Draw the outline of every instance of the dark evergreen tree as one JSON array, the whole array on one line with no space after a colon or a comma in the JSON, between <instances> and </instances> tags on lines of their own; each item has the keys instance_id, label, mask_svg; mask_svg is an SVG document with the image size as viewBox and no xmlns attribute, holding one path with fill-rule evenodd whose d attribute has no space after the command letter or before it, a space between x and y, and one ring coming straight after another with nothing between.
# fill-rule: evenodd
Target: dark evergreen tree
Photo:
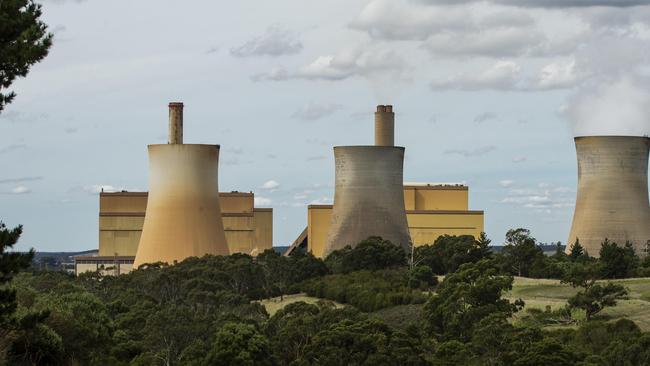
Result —
<instances>
[{"instance_id":1,"label":"dark evergreen tree","mask_svg":"<svg viewBox=\"0 0 650 366\"><path fill-rule=\"evenodd\" d=\"M27 75L31 66L40 61L47 55L52 43L52 34L47 32L47 26L41 19L42 12L41 6L32 0L1 0L0 5L0 113L14 98L16 93L6 91L17 77L23 77Z\"/></svg>"},{"instance_id":2,"label":"dark evergreen tree","mask_svg":"<svg viewBox=\"0 0 650 366\"><path fill-rule=\"evenodd\" d=\"M4 223L0 221L0 328L9 326L17 306L16 301L16 291L7 286L15 275L19 272L29 267L34 255L33 249L26 253L11 251L13 247L18 241L22 232L22 225L9 230Z\"/></svg>"},{"instance_id":3,"label":"dark evergreen tree","mask_svg":"<svg viewBox=\"0 0 650 366\"><path fill-rule=\"evenodd\" d=\"M627 243L622 248L615 243L605 239L601 247L599 260L601 264L602 274L603 278L617 279L618 278L626 278L632 276L637 267L639 266L640 260L635 251L631 243Z\"/></svg>"}]
</instances>

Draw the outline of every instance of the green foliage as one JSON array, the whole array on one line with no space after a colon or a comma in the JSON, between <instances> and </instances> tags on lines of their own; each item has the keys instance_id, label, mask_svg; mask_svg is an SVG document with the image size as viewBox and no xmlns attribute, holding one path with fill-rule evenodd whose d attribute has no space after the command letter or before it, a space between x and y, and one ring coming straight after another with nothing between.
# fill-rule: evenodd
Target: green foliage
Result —
<instances>
[{"instance_id":1,"label":"green foliage","mask_svg":"<svg viewBox=\"0 0 650 366\"><path fill-rule=\"evenodd\" d=\"M12 316L16 309L17 305L15 301L16 295L15 290L7 286L15 275L19 272L29 267L34 255L33 249L27 253L23 253L10 251L18 241L22 233L22 225L12 229L7 228L4 223L0 221L0 328L6 327L10 327L12 322Z\"/></svg>"},{"instance_id":2,"label":"green foliage","mask_svg":"<svg viewBox=\"0 0 650 366\"><path fill-rule=\"evenodd\" d=\"M601 270L603 278L608 278L612 279L621 278L626 278L632 276L640 261L634 250L632 244L628 242L623 247L619 247L617 244L605 239L601 247L599 260L602 265Z\"/></svg>"},{"instance_id":3,"label":"green foliage","mask_svg":"<svg viewBox=\"0 0 650 366\"><path fill-rule=\"evenodd\" d=\"M604 285L599 284L596 282L602 271L602 264L584 263L574 263L566 272L562 282L570 284L574 287L579 287L583 289L575 295L568 299L568 305L570 309L580 309L585 311L587 321L606 307L616 305L618 299L624 299L628 292L623 286L609 282Z\"/></svg>"},{"instance_id":4,"label":"green foliage","mask_svg":"<svg viewBox=\"0 0 650 366\"><path fill-rule=\"evenodd\" d=\"M276 364L274 360L268 339L257 330L254 325L228 322L217 331L213 345L206 359L206 364L210 365L221 366L237 365L246 366L271 366Z\"/></svg>"},{"instance_id":5,"label":"green foliage","mask_svg":"<svg viewBox=\"0 0 650 366\"><path fill-rule=\"evenodd\" d=\"M438 283L438 280L429 266L421 265L410 270L408 282L409 287L415 289L428 290L436 287Z\"/></svg>"},{"instance_id":6,"label":"green foliage","mask_svg":"<svg viewBox=\"0 0 650 366\"><path fill-rule=\"evenodd\" d=\"M334 273L346 273L363 270L367 270L374 271L389 268L406 266L407 262L406 254L401 246L396 245L389 241L378 237L369 237L369 238L357 244L354 248L347 246L343 249L334 251L325 259L325 263L330 270Z\"/></svg>"},{"instance_id":7,"label":"green foliage","mask_svg":"<svg viewBox=\"0 0 650 366\"><path fill-rule=\"evenodd\" d=\"M419 340L394 331L384 324L373 320L365 320L357 321L346 319L332 325L315 335L309 345L305 349L304 356L295 364L302 365L341 366L356 365L378 366L399 365L426 365Z\"/></svg>"},{"instance_id":8,"label":"green foliage","mask_svg":"<svg viewBox=\"0 0 650 366\"><path fill-rule=\"evenodd\" d=\"M569 307L573 309L581 309L585 311L587 321L591 321L592 317L607 307L615 306L617 304L617 300L626 298L628 291L622 286L609 282L604 285L598 284L594 284L579 292L568 300Z\"/></svg>"},{"instance_id":9,"label":"green foliage","mask_svg":"<svg viewBox=\"0 0 650 366\"><path fill-rule=\"evenodd\" d=\"M534 265L541 258L545 258L542 249L538 247L536 239L530 236L530 231L522 228L508 230L506 237L506 245L503 252L504 256L504 269L514 275L528 277Z\"/></svg>"},{"instance_id":10,"label":"green foliage","mask_svg":"<svg viewBox=\"0 0 650 366\"><path fill-rule=\"evenodd\" d=\"M570 253L568 257L571 262L584 262L589 260L589 255L580 243L579 239L577 239L573 246L572 245Z\"/></svg>"},{"instance_id":11,"label":"green foliage","mask_svg":"<svg viewBox=\"0 0 650 366\"><path fill-rule=\"evenodd\" d=\"M40 61L46 56L52 43L52 35L47 32L47 25L40 19L42 14L40 5L31 0L1 0L0 5L0 113L7 104L11 103L15 96L15 92L7 92L3 90L9 88L16 78L26 76L31 66Z\"/></svg>"},{"instance_id":12,"label":"green foliage","mask_svg":"<svg viewBox=\"0 0 650 366\"><path fill-rule=\"evenodd\" d=\"M502 298L503 292L512 290L513 277L501 275L491 260L484 260L474 264L465 264L456 272L446 276L443 282L439 285L436 293L427 303L425 307L429 331L437 338L441 340L456 340L465 341L469 340L475 326L483 319L495 313L508 317L521 308L524 304L520 300L514 303Z\"/></svg>"},{"instance_id":13,"label":"green foliage","mask_svg":"<svg viewBox=\"0 0 650 366\"><path fill-rule=\"evenodd\" d=\"M483 232L478 239L468 235L464 236L453 236L445 235L441 236L431 245L416 247L414 251L414 262L423 265L430 267L435 274L442 275L456 271L462 264L469 263L474 263L491 256L489 247L490 241Z\"/></svg>"},{"instance_id":14,"label":"green foliage","mask_svg":"<svg viewBox=\"0 0 650 366\"><path fill-rule=\"evenodd\" d=\"M331 275L307 281L303 286L303 291L312 296L327 299L346 304L350 304L363 311L371 312L391 306L420 303L424 303L426 299L421 291L412 289L407 286L409 275L407 269L393 269L395 270L371 271L362 271L343 274Z\"/></svg>"}]
</instances>

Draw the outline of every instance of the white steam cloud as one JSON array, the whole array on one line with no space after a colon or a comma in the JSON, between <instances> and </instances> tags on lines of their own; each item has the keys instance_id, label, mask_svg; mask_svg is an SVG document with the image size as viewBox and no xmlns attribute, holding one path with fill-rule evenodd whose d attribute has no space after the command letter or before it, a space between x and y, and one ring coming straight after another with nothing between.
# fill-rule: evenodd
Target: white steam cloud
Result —
<instances>
[{"instance_id":1,"label":"white steam cloud","mask_svg":"<svg viewBox=\"0 0 650 366\"><path fill-rule=\"evenodd\" d=\"M575 136L598 135L650 136L650 84L645 80L637 76L626 75L609 82L602 82L595 86L587 84L572 98L566 111L568 117L573 123Z\"/></svg>"}]
</instances>

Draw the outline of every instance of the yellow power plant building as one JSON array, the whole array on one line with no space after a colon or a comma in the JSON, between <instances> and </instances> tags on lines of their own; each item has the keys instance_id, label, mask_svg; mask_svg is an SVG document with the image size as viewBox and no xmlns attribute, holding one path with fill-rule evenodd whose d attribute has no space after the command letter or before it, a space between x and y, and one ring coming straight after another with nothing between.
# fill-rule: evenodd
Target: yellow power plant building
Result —
<instances>
[{"instance_id":1,"label":"yellow power plant building","mask_svg":"<svg viewBox=\"0 0 650 366\"><path fill-rule=\"evenodd\" d=\"M137 252L145 217L148 196L148 192L101 192L99 198L99 251L98 256L84 256L75 258L77 273L101 271L105 274L115 274L126 273L132 270L134 258ZM223 225L228 246L230 253L242 253L256 255L267 249L271 249L273 241L273 208L254 208L254 194L242 192L219 192L219 198Z\"/></svg>"},{"instance_id":2,"label":"yellow power plant building","mask_svg":"<svg viewBox=\"0 0 650 366\"><path fill-rule=\"evenodd\" d=\"M143 227L148 196L148 192L117 192L115 193L100 193L99 232L99 256L135 256L137 251ZM273 213L271 208L254 208L254 193L230 192L226 193L222 192L219 195L223 224L230 253L242 253L254 255L272 247L272 217Z\"/></svg>"},{"instance_id":3,"label":"yellow power plant building","mask_svg":"<svg viewBox=\"0 0 650 366\"><path fill-rule=\"evenodd\" d=\"M446 235L471 235L477 238L484 230L484 211L469 211L469 189L466 185L422 183L404 183L404 195L408 226L413 245L420 246L434 243L439 236ZM308 226L287 251L287 255L299 248L305 249L321 259L324 255L326 242L331 223L332 205L308 205Z\"/></svg>"}]
</instances>

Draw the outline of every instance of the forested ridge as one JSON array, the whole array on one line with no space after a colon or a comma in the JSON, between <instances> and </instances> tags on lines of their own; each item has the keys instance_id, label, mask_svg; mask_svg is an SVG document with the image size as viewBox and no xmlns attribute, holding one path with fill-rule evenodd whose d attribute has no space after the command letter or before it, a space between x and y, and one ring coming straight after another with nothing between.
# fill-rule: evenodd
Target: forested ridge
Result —
<instances>
[{"instance_id":1,"label":"forested ridge","mask_svg":"<svg viewBox=\"0 0 650 366\"><path fill-rule=\"evenodd\" d=\"M647 365L650 361L650 336L629 320L610 321L599 315L601 309L614 306L628 294L626 288L604 279L641 275L648 267L626 247L604 242L600 261L590 257L578 246L569 256L561 252L545 257L528 231L521 229L509 231L503 254L490 253L488 238L442 236L434 245L416 248L412 256L390 242L375 237L333 253L323 261L301 252L286 258L270 250L255 258L245 255L192 257L172 267L161 263L146 265L128 274L114 277L91 273L76 277L60 272L27 269L31 253L19 255L9 251L21 235L19 230L2 227L3 288L0 310L0 365L596 365ZM523 310L524 302L506 297L518 274L561 279L578 290L561 310ZM270 316L260 300L302 292L324 299L315 304L291 303ZM524 314L519 322L513 322L513 314Z\"/></svg>"}]
</instances>

